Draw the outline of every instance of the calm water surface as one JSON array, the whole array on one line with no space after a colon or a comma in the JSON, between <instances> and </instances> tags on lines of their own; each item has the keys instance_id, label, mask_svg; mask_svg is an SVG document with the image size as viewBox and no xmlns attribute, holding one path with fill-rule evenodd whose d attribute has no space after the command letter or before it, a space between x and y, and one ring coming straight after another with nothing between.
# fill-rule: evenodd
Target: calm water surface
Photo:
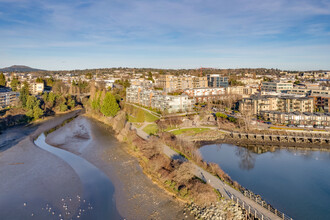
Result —
<instances>
[{"instance_id":1,"label":"calm water surface","mask_svg":"<svg viewBox=\"0 0 330 220\"><path fill-rule=\"evenodd\" d=\"M220 165L224 171L228 173L233 179L237 181L243 186L262 196L268 202L278 209L284 212L295 219L330 219L330 152L308 151L278 150L261 154L257 154L246 148L225 144L219 145L209 145L203 146L200 150L205 160L210 162L214 162Z\"/></svg>"},{"instance_id":2,"label":"calm water surface","mask_svg":"<svg viewBox=\"0 0 330 220\"><path fill-rule=\"evenodd\" d=\"M84 194L81 200L81 209L88 210L89 208L85 202L84 198L94 206L94 210L90 213L84 215L78 214L83 219L122 219L116 209L114 198L114 187L108 178L103 172L83 158L76 155L70 152L48 145L45 141L45 135L41 134L35 142L37 146L57 156L62 159L71 166L76 173L79 177L82 183L84 190ZM65 214L63 211L63 217Z\"/></svg>"}]
</instances>

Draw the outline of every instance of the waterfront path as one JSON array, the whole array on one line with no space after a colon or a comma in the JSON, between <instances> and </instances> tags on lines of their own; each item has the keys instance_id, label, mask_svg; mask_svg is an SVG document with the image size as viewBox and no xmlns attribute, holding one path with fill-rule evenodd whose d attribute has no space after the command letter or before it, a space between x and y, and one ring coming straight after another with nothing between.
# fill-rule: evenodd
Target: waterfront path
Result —
<instances>
[{"instance_id":1,"label":"waterfront path","mask_svg":"<svg viewBox=\"0 0 330 220\"><path fill-rule=\"evenodd\" d=\"M192 163L195 169L194 171L196 176L202 179L209 184L214 188L220 192L223 197L230 199L240 204L244 208L251 213L257 216L261 219L291 219L286 216L284 218L280 218L279 216L268 210L259 204L255 201L245 196L240 192L230 186L226 184L217 177L210 173L193 163ZM163 150L166 155L171 158L179 159L184 161L188 160L182 156L168 146L163 143ZM143 139L148 140L149 136L148 134L144 132L141 128L137 128L133 126L136 130L138 135Z\"/></svg>"}]
</instances>

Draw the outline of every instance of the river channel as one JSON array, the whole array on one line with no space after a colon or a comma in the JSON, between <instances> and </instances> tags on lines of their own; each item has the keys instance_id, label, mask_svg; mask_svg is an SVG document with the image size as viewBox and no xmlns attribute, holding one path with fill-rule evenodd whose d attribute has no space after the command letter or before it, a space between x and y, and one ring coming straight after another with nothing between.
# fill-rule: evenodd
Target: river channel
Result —
<instances>
[{"instance_id":1,"label":"river channel","mask_svg":"<svg viewBox=\"0 0 330 220\"><path fill-rule=\"evenodd\" d=\"M66 115L59 116L34 126L13 127L6 130L0 136L0 219L100 219L193 219L190 215L184 212L184 204L174 199L151 181L143 172L137 159L127 153L125 144L117 141L115 137L115 132L108 126L95 120L86 117L80 116L60 127L63 121L73 117L74 113ZM55 127L58 128L45 136L43 133Z\"/></svg>"},{"instance_id":2,"label":"river channel","mask_svg":"<svg viewBox=\"0 0 330 220\"><path fill-rule=\"evenodd\" d=\"M279 149L274 152L268 152L259 154L255 153L256 149L250 150L245 148L227 144L216 144L212 145L206 145L199 149L204 159L209 162L213 162L219 164L221 168L244 187L251 190L255 193L261 195L263 199L291 217L295 219L330 219L330 152L316 151L308 151Z\"/></svg>"}]
</instances>

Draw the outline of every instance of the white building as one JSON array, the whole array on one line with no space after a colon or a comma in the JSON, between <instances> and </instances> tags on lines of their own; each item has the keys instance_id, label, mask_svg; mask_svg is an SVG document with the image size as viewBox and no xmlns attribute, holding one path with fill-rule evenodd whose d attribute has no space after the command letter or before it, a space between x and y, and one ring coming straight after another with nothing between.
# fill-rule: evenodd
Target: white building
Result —
<instances>
[{"instance_id":1,"label":"white building","mask_svg":"<svg viewBox=\"0 0 330 220\"><path fill-rule=\"evenodd\" d=\"M44 90L44 83L31 83L30 86L30 92L35 95L42 93Z\"/></svg>"},{"instance_id":2,"label":"white building","mask_svg":"<svg viewBox=\"0 0 330 220\"><path fill-rule=\"evenodd\" d=\"M188 89L184 90L184 93L191 97L201 96L218 95L224 95L225 93L225 88L197 88L193 89Z\"/></svg>"},{"instance_id":3,"label":"white building","mask_svg":"<svg viewBox=\"0 0 330 220\"><path fill-rule=\"evenodd\" d=\"M292 90L293 86L293 83L277 81L273 81L275 82L262 82L261 91L270 92L286 92Z\"/></svg>"},{"instance_id":4,"label":"white building","mask_svg":"<svg viewBox=\"0 0 330 220\"><path fill-rule=\"evenodd\" d=\"M145 88L141 86L135 86L133 85L126 89L126 102L134 103L149 107L170 113L191 111L192 107L192 101L187 94L180 95L168 95L164 92L160 90L153 90L149 88Z\"/></svg>"}]
</instances>

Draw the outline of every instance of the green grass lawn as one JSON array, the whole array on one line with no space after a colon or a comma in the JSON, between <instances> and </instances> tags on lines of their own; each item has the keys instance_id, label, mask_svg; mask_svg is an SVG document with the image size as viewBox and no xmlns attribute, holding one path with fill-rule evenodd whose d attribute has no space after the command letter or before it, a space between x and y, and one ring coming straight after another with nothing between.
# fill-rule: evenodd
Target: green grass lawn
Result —
<instances>
[{"instance_id":1,"label":"green grass lawn","mask_svg":"<svg viewBox=\"0 0 330 220\"><path fill-rule=\"evenodd\" d=\"M138 122L138 119L135 117L131 115L128 115L128 122L130 122L134 123Z\"/></svg>"},{"instance_id":2,"label":"green grass lawn","mask_svg":"<svg viewBox=\"0 0 330 220\"><path fill-rule=\"evenodd\" d=\"M172 134L177 135L184 134L182 133L189 135L195 135L195 134L204 132L210 130L210 128L185 128L187 129L182 129L171 131Z\"/></svg>"},{"instance_id":3,"label":"green grass lawn","mask_svg":"<svg viewBox=\"0 0 330 220\"><path fill-rule=\"evenodd\" d=\"M151 134L156 134L158 131L158 126L155 124L151 124L147 125L147 126L143 128L143 131L150 135Z\"/></svg>"},{"instance_id":4,"label":"green grass lawn","mask_svg":"<svg viewBox=\"0 0 330 220\"><path fill-rule=\"evenodd\" d=\"M150 113L146 111L144 111L145 113L145 121L149 122L153 122L159 119L159 118Z\"/></svg>"},{"instance_id":5,"label":"green grass lawn","mask_svg":"<svg viewBox=\"0 0 330 220\"><path fill-rule=\"evenodd\" d=\"M134 123L139 122L141 123L145 121L148 122L153 122L159 119L160 118L148 112L141 108L139 108L139 110L133 114L132 115L128 115L128 121Z\"/></svg>"},{"instance_id":6,"label":"green grass lawn","mask_svg":"<svg viewBox=\"0 0 330 220\"><path fill-rule=\"evenodd\" d=\"M174 126L171 127L172 126L168 127L163 131L168 131L173 130L179 128Z\"/></svg>"}]
</instances>

